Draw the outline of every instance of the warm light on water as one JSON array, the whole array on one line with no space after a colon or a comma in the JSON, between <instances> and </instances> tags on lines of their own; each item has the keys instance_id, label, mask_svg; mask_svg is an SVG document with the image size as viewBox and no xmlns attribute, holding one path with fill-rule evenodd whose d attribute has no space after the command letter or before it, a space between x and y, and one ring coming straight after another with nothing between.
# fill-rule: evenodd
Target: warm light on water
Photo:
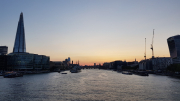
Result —
<instances>
[{"instance_id":1,"label":"warm light on water","mask_svg":"<svg viewBox=\"0 0 180 101\"><path fill-rule=\"evenodd\" d=\"M147 77L140 76L136 75L126 75L112 71L93 69L90 70L86 69L81 71L83 72L73 74L68 71L64 71L68 74L61 74L56 72L52 73L42 74L28 75L24 75L24 77L12 78L6 78L0 77L1 84L0 85L0 101L180 101L180 79L168 77L169 76L160 76L151 74Z\"/></svg>"}]
</instances>

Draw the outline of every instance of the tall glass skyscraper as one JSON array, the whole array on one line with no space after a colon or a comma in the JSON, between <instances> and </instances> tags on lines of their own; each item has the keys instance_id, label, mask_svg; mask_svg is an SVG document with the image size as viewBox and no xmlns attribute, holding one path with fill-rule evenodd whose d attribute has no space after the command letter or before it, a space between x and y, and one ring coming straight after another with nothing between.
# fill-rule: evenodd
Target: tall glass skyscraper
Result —
<instances>
[{"instance_id":1,"label":"tall glass skyscraper","mask_svg":"<svg viewBox=\"0 0 180 101\"><path fill-rule=\"evenodd\" d=\"M13 53L17 53L18 51L18 53L22 52L26 52L25 36L24 24L23 17L23 13L21 13L20 16L17 29L15 41L13 51Z\"/></svg>"},{"instance_id":2,"label":"tall glass skyscraper","mask_svg":"<svg viewBox=\"0 0 180 101\"><path fill-rule=\"evenodd\" d=\"M173 60L173 63L180 63L180 35L176 35L176 36L169 37L167 40L167 41L169 48L170 55Z\"/></svg>"},{"instance_id":3,"label":"tall glass skyscraper","mask_svg":"<svg viewBox=\"0 0 180 101\"><path fill-rule=\"evenodd\" d=\"M23 17L23 13L21 13L20 16L17 29L15 41L13 51L13 53L8 54L7 59L7 69L11 69L28 70L34 70L39 69L39 70L43 69L47 69L49 68L49 64L50 58L49 56L34 54L26 52L25 35L24 24Z\"/></svg>"}]
</instances>

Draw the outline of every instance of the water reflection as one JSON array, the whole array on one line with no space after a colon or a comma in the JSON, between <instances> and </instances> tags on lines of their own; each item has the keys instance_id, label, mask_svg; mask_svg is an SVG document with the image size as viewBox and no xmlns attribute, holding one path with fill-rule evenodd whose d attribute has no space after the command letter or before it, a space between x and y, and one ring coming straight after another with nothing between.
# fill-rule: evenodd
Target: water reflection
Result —
<instances>
[{"instance_id":1,"label":"water reflection","mask_svg":"<svg viewBox=\"0 0 180 101\"><path fill-rule=\"evenodd\" d=\"M113 100L120 101L118 100L129 101L145 101L143 100L150 101L154 100L161 101L172 101L172 100L176 101L180 100L179 96L180 94L180 80L176 78L166 77L168 76L149 75L148 77L144 77L135 75L125 75L112 71L92 69L93 70L83 70L79 73L71 73L67 71L64 71L68 74L52 73L42 74L28 75L24 75L24 77L14 78L6 78L0 77L1 82L0 89L0 101L30 101L57 101L61 100L72 101L93 101Z\"/></svg>"}]
</instances>

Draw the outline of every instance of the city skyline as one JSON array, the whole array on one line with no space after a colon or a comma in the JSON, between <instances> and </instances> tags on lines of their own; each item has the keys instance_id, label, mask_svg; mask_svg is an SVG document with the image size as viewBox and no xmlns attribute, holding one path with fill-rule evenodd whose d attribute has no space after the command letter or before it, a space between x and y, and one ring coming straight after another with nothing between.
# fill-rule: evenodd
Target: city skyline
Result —
<instances>
[{"instance_id":1,"label":"city skyline","mask_svg":"<svg viewBox=\"0 0 180 101\"><path fill-rule=\"evenodd\" d=\"M19 15L22 11L24 15L24 23L26 34L27 48L27 52L49 55L51 61L62 61L69 56L74 62L79 60L81 65L90 65L113 61L118 60L135 61L135 57L137 61L144 59L145 45L144 39L146 38L146 53L147 59L152 57L152 53L150 47L152 40L153 33L153 29L155 29L154 46L154 53L155 57L170 57L169 51L167 43L167 38L179 34L180 32L179 25L180 27L180 22L179 18L180 12L178 13L180 1L176 0L172 1L164 0L155 1L157 0L148 1L140 0L130 1L126 1L122 0L118 1L114 0L110 1L103 0L105 1L85 1L81 0L73 1L52 1L43 1L39 2L33 1L15 1L11 2L5 1L1 1L0 6L1 18L0 22L0 26L1 40L0 39L1 46L4 45L8 46L8 53L12 53L13 49L15 35L17 28L17 24L19 17Z\"/></svg>"}]
</instances>

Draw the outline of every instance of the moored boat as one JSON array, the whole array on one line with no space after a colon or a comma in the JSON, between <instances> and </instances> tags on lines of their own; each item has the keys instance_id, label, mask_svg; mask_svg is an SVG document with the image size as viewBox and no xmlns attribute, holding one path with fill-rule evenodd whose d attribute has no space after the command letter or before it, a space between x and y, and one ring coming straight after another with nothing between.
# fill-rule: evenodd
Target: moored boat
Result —
<instances>
[{"instance_id":1,"label":"moored boat","mask_svg":"<svg viewBox=\"0 0 180 101\"><path fill-rule=\"evenodd\" d=\"M15 73L13 72L7 72L3 75L5 79L6 78L14 78L15 77Z\"/></svg>"},{"instance_id":2,"label":"moored boat","mask_svg":"<svg viewBox=\"0 0 180 101\"><path fill-rule=\"evenodd\" d=\"M4 78L10 78L19 77L23 77L23 74L21 73L15 72L11 71L13 72L8 72L4 73L3 77L4 75Z\"/></svg>"},{"instance_id":3,"label":"moored boat","mask_svg":"<svg viewBox=\"0 0 180 101\"><path fill-rule=\"evenodd\" d=\"M73 69L71 69L70 72L72 73L76 73L81 72L81 70Z\"/></svg>"},{"instance_id":4,"label":"moored boat","mask_svg":"<svg viewBox=\"0 0 180 101\"><path fill-rule=\"evenodd\" d=\"M148 72L144 71L136 71L135 74L142 76L149 76Z\"/></svg>"},{"instance_id":5,"label":"moored boat","mask_svg":"<svg viewBox=\"0 0 180 101\"><path fill-rule=\"evenodd\" d=\"M69 71L72 73L76 73L81 72L81 67L79 66L75 66Z\"/></svg>"},{"instance_id":6,"label":"moored boat","mask_svg":"<svg viewBox=\"0 0 180 101\"><path fill-rule=\"evenodd\" d=\"M132 73L128 71L122 71L122 74L131 75L132 75Z\"/></svg>"},{"instance_id":7,"label":"moored boat","mask_svg":"<svg viewBox=\"0 0 180 101\"><path fill-rule=\"evenodd\" d=\"M17 73L16 72L15 77L23 77L23 74L21 73Z\"/></svg>"}]
</instances>

